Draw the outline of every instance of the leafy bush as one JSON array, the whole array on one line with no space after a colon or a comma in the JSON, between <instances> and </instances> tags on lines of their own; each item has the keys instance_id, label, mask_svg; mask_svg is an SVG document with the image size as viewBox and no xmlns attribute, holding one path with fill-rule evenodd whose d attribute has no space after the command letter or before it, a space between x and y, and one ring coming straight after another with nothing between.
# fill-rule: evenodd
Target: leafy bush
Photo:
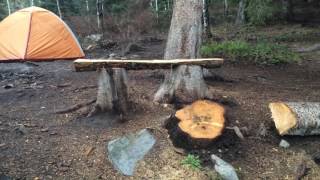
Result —
<instances>
[{"instance_id":1,"label":"leafy bush","mask_svg":"<svg viewBox=\"0 0 320 180\"><path fill-rule=\"evenodd\" d=\"M279 12L279 7L275 5L274 4L273 0L249 0L246 8L246 12L249 22L254 25L265 25L267 22L268 21L272 19L277 12Z\"/></svg>"},{"instance_id":2,"label":"leafy bush","mask_svg":"<svg viewBox=\"0 0 320 180\"><path fill-rule=\"evenodd\" d=\"M283 63L296 62L300 60L300 58L297 54L290 50L285 46L277 44L272 44L264 42L259 42L255 44L250 44L244 41L227 41L220 43L213 43L203 46L201 50L202 55L208 57L216 56L220 56L228 58L232 60L245 60L252 61L258 64L276 64Z\"/></svg>"},{"instance_id":3,"label":"leafy bush","mask_svg":"<svg viewBox=\"0 0 320 180\"><path fill-rule=\"evenodd\" d=\"M192 155L193 154L188 154L187 158L186 156L185 159L182 160L182 165L185 165L195 170L197 170L201 169L201 162L198 156Z\"/></svg>"}]
</instances>

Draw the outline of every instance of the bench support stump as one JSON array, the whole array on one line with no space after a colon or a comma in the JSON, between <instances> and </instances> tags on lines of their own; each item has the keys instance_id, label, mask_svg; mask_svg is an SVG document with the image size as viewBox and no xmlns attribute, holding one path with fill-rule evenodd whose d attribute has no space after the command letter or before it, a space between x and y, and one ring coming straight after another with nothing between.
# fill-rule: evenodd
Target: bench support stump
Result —
<instances>
[{"instance_id":1,"label":"bench support stump","mask_svg":"<svg viewBox=\"0 0 320 180\"><path fill-rule=\"evenodd\" d=\"M208 88L204 80L202 71L202 67L198 66L192 66L182 65L177 67L170 72L170 74L167 74L163 83L155 95L154 100L156 102L171 102L177 98L177 92L181 92L184 97L188 97L188 99L182 98L183 100L188 102L192 102L198 99L209 98Z\"/></svg>"},{"instance_id":2,"label":"bench support stump","mask_svg":"<svg viewBox=\"0 0 320 180\"><path fill-rule=\"evenodd\" d=\"M89 113L89 117L94 115L100 112L108 112L106 111L114 112L120 115L121 119L126 114L128 110L128 104L127 97L128 99L127 88L128 81L127 78L127 74L125 70L121 68L117 68L111 69L106 70L105 68L101 68L99 71L98 87L97 100L93 110Z\"/></svg>"}]
</instances>

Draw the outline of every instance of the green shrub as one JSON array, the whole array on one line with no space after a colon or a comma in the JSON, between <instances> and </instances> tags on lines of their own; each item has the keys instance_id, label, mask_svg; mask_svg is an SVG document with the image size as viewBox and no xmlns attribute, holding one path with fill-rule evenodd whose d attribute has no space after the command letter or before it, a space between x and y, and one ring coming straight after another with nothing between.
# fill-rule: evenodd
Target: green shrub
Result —
<instances>
[{"instance_id":1,"label":"green shrub","mask_svg":"<svg viewBox=\"0 0 320 180\"><path fill-rule=\"evenodd\" d=\"M196 156L191 154L187 154L189 155L182 160L182 165L183 165L187 166L195 170L200 170L201 168L201 162L198 156Z\"/></svg>"},{"instance_id":2,"label":"green shrub","mask_svg":"<svg viewBox=\"0 0 320 180\"><path fill-rule=\"evenodd\" d=\"M274 0L249 0L246 8L246 12L249 22L254 25L264 25L270 20L274 17L275 14L279 12L279 6L275 5L276 4L272 1Z\"/></svg>"},{"instance_id":3,"label":"green shrub","mask_svg":"<svg viewBox=\"0 0 320 180\"><path fill-rule=\"evenodd\" d=\"M285 63L296 62L300 60L300 57L295 53L286 47L278 44L274 44L263 42L259 42L255 44L251 44L247 42L243 41L227 41L220 43L213 43L203 46L201 50L202 55L206 57L221 56L229 59L234 61L237 60L244 60L254 62L258 64L274 64Z\"/></svg>"}]
</instances>

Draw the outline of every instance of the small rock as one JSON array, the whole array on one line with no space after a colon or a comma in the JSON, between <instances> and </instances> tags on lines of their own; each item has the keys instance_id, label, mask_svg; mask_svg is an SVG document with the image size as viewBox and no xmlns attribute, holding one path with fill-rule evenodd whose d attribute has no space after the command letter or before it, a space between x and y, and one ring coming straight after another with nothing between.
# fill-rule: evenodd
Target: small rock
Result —
<instances>
[{"instance_id":1,"label":"small rock","mask_svg":"<svg viewBox=\"0 0 320 180\"><path fill-rule=\"evenodd\" d=\"M287 141L282 139L280 142L279 147L285 148L289 148L290 146L289 142L287 142Z\"/></svg>"},{"instance_id":2,"label":"small rock","mask_svg":"<svg viewBox=\"0 0 320 180\"><path fill-rule=\"evenodd\" d=\"M5 147L7 145L5 143L1 143L0 146L0 148Z\"/></svg>"},{"instance_id":3,"label":"small rock","mask_svg":"<svg viewBox=\"0 0 320 180\"><path fill-rule=\"evenodd\" d=\"M258 130L258 135L261 135L259 136L265 137L267 134L267 129L264 124L265 123L261 123Z\"/></svg>"},{"instance_id":4,"label":"small rock","mask_svg":"<svg viewBox=\"0 0 320 180\"><path fill-rule=\"evenodd\" d=\"M60 171L65 172L69 170L69 168L67 167L60 167L59 169Z\"/></svg>"},{"instance_id":5,"label":"small rock","mask_svg":"<svg viewBox=\"0 0 320 180\"><path fill-rule=\"evenodd\" d=\"M48 132L50 130L48 128L44 128L39 131L41 132Z\"/></svg>"},{"instance_id":6,"label":"small rock","mask_svg":"<svg viewBox=\"0 0 320 180\"><path fill-rule=\"evenodd\" d=\"M23 135L27 133L28 132L24 125L22 124L17 125L20 126L16 128L16 131L22 134Z\"/></svg>"},{"instance_id":7,"label":"small rock","mask_svg":"<svg viewBox=\"0 0 320 180\"><path fill-rule=\"evenodd\" d=\"M130 134L124 137L113 140L108 143L107 148L108 153L108 158L117 170L118 170L125 175L129 176L133 174L136 164L139 160L143 159L144 155L148 153L156 142L156 140L152 134L146 129L142 129L139 133L135 134Z\"/></svg>"},{"instance_id":8,"label":"small rock","mask_svg":"<svg viewBox=\"0 0 320 180\"><path fill-rule=\"evenodd\" d=\"M315 163L319 165L320 165L320 152L318 152L314 154L313 153L312 157Z\"/></svg>"},{"instance_id":9,"label":"small rock","mask_svg":"<svg viewBox=\"0 0 320 180\"><path fill-rule=\"evenodd\" d=\"M214 163L214 167L217 172L222 178L222 179L227 180L239 180L239 179L235 170L231 165L223 160L217 156L213 154L212 153L211 158L212 162Z\"/></svg>"},{"instance_id":10,"label":"small rock","mask_svg":"<svg viewBox=\"0 0 320 180\"><path fill-rule=\"evenodd\" d=\"M112 53L110 55L109 53L109 58L115 58L117 55L118 54Z\"/></svg>"},{"instance_id":11,"label":"small rock","mask_svg":"<svg viewBox=\"0 0 320 180\"><path fill-rule=\"evenodd\" d=\"M12 84L8 84L2 87L5 89L10 89L14 87L14 85Z\"/></svg>"},{"instance_id":12,"label":"small rock","mask_svg":"<svg viewBox=\"0 0 320 180\"><path fill-rule=\"evenodd\" d=\"M57 132L52 132L48 135L57 135Z\"/></svg>"},{"instance_id":13,"label":"small rock","mask_svg":"<svg viewBox=\"0 0 320 180\"><path fill-rule=\"evenodd\" d=\"M130 58L133 59L139 59L141 57L139 55L133 54L135 55L131 55Z\"/></svg>"},{"instance_id":14,"label":"small rock","mask_svg":"<svg viewBox=\"0 0 320 180\"><path fill-rule=\"evenodd\" d=\"M5 175L4 174L0 174L0 180L13 180L13 178Z\"/></svg>"}]
</instances>

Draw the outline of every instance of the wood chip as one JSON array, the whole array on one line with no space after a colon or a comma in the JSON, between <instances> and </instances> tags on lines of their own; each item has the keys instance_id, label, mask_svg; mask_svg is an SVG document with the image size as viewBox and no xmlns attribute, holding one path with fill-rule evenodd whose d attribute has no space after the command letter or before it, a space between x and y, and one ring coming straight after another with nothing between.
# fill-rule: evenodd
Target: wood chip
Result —
<instances>
[{"instance_id":1,"label":"wood chip","mask_svg":"<svg viewBox=\"0 0 320 180\"><path fill-rule=\"evenodd\" d=\"M85 153L86 157L87 156L91 155L95 148L95 147L90 146L89 149L88 147Z\"/></svg>"}]
</instances>

